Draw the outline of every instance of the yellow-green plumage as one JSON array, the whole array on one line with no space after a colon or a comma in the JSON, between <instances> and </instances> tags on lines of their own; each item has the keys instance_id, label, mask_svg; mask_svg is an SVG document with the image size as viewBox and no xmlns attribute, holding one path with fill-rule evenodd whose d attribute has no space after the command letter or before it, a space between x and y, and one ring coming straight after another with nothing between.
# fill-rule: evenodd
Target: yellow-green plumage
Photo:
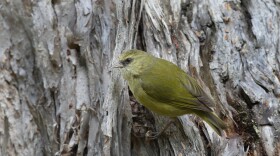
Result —
<instances>
[{"instance_id":1,"label":"yellow-green plumage","mask_svg":"<svg viewBox=\"0 0 280 156\"><path fill-rule=\"evenodd\" d=\"M182 70L174 64L165 60L153 56L145 52L138 50L131 50L121 54L119 58L120 67L124 78L128 83L130 89L137 100L146 107L152 111L162 115L173 117L180 116L186 114L195 114L200 117L205 121L221 136L222 130L227 127L222 120L218 118L211 108L214 107L214 102L207 95L198 84L197 81L188 75Z\"/></svg>"}]
</instances>

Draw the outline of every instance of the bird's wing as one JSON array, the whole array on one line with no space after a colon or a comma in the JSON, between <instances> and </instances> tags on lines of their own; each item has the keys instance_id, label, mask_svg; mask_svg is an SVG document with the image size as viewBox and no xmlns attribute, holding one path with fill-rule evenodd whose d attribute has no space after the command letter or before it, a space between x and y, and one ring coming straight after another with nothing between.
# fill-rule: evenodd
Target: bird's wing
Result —
<instances>
[{"instance_id":1,"label":"bird's wing","mask_svg":"<svg viewBox=\"0 0 280 156\"><path fill-rule=\"evenodd\" d=\"M210 109L213 110L210 108L215 106L215 105L214 101L208 96L198 84L198 83L195 79L191 77L186 74L185 73L185 77L182 79L180 79L181 84L195 97L204 105Z\"/></svg>"},{"instance_id":2,"label":"bird's wing","mask_svg":"<svg viewBox=\"0 0 280 156\"><path fill-rule=\"evenodd\" d=\"M157 101L170 104L171 105L178 108L187 110L190 109L208 111L206 112L212 111L210 107L213 102L208 102L212 100L210 100L201 88L196 82L191 82L195 79L189 79L186 73L173 64L168 62L159 62L154 65L151 69L144 73L139 77L140 81L140 85L145 93ZM163 59L158 61L164 61Z\"/></svg>"}]
</instances>

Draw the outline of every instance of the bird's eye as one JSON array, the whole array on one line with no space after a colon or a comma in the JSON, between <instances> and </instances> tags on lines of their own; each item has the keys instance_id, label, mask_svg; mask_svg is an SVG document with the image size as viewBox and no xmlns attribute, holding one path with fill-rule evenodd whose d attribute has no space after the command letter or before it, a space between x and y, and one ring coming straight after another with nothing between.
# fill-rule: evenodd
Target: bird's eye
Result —
<instances>
[{"instance_id":1,"label":"bird's eye","mask_svg":"<svg viewBox=\"0 0 280 156\"><path fill-rule=\"evenodd\" d=\"M131 63L133 60L132 58L128 58L126 59L122 61L121 60L121 65L122 63L124 67L125 66Z\"/></svg>"}]
</instances>

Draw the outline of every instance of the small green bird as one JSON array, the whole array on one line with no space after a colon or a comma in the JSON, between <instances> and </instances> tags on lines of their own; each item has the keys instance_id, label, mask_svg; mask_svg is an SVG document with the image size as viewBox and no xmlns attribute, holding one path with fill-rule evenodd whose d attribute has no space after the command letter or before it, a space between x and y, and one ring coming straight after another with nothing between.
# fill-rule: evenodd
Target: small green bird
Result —
<instances>
[{"instance_id":1,"label":"small green bird","mask_svg":"<svg viewBox=\"0 0 280 156\"><path fill-rule=\"evenodd\" d=\"M180 116L186 114L195 114L205 121L221 136L223 129L227 129L225 123L215 114L211 108L215 106L214 102L207 95L198 84L196 80L187 74L181 69L174 64L166 60L155 57L143 51L137 50L130 50L121 54L119 58L119 64L116 68L121 68L122 75L127 82L136 100L152 111L161 115L172 117Z\"/></svg>"}]
</instances>

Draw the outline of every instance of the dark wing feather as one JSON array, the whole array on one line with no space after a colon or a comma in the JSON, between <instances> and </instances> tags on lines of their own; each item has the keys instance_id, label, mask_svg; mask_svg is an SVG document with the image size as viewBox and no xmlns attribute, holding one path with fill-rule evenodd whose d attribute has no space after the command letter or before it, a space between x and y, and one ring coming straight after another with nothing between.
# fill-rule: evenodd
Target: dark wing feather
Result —
<instances>
[{"instance_id":1,"label":"dark wing feather","mask_svg":"<svg viewBox=\"0 0 280 156\"><path fill-rule=\"evenodd\" d=\"M198 82L194 79L186 74L184 79L180 80L182 85L195 97L204 105L210 109L211 111L212 109L210 108L215 106L215 105L214 101L210 98L209 97L202 89L198 84Z\"/></svg>"}]
</instances>

